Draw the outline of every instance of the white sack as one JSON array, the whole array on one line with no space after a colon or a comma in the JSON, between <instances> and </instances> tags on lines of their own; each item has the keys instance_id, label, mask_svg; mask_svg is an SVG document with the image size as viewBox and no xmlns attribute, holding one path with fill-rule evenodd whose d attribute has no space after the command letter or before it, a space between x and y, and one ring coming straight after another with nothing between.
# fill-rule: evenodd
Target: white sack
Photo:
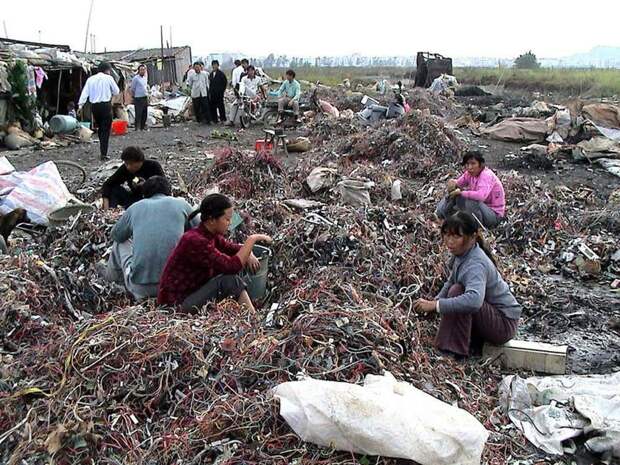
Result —
<instances>
[{"instance_id":1,"label":"white sack","mask_svg":"<svg viewBox=\"0 0 620 465\"><path fill-rule=\"evenodd\" d=\"M363 386L352 384L309 379L281 384L274 389L274 396L280 400L280 414L302 439L319 445L356 453L413 460L423 465L479 465L488 433L484 427L468 412L440 401L407 383L397 381L389 372L382 376L368 375Z\"/></svg>"}]
</instances>

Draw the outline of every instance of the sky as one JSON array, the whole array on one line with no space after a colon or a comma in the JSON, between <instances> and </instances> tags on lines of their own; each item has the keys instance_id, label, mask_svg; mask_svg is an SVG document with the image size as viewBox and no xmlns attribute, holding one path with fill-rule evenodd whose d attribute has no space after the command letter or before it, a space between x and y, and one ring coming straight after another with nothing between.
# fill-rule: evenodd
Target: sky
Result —
<instances>
[{"instance_id":1,"label":"sky","mask_svg":"<svg viewBox=\"0 0 620 465\"><path fill-rule=\"evenodd\" d=\"M420 51L431 51L454 57L492 57L511 58L531 49L541 58L555 58L588 51L596 45L620 46L620 31L617 25L620 14L620 0L521 0L517 1L485 0L446 0L440 1L398 0L365 1L355 0L322 0L277 2L188 0L178 2L164 1L94 0L90 32L94 34L97 51L160 47L160 24L164 27L165 40L169 40L172 31L172 46L190 45L195 56L224 52L237 52L252 57L264 56L270 52L292 56L333 56L357 53L370 56L408 56ZM35 0L23 1L1 0L3 4L0 10L0 35L15 39L66 44L77 50L84 50L90 0Z\"/></svg>"}]
</instances>

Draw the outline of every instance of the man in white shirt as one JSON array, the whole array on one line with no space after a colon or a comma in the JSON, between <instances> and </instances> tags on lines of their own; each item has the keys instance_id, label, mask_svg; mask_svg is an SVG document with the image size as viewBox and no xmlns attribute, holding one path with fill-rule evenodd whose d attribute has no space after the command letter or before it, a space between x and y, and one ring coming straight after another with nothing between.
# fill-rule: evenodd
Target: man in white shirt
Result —
<instances>
[{"instance_id":1,"label":"man in white shirt","mask_svg":"<svg viewBox=\"0 0 620 465\"><path fill-rule=\"evenodd\" d=\"M88 78L82 91L79 101L79 109L81 110L87 100L91 103L92 116L97 124L100 147L100 152L101 160L108 160L109 158L107 154L112 123L112 109L111 100L113 96L118 95L120 91L114 79L111 74L112 68L109 62L101 62L98 67L98 73Z\"/></svg>"},{"instance_id":2,"label":"man in white shirt","mask_svg":"<svg viewBox=\"0 0 620 465\"><path fill-rule=\"evenodd\" d=\"M208 73L203 71L203 63L199 62L194 62L194 69L195 73L189 76L187 80L187 85L190 87L194 113L196 117L197 122L201 123L210 124L211 122L211 115L209 107L208 95L209 85Z\"/></svg>"},{"instance_id":3,"label":"man in white shirt","mask_svg":"<svg viewBox=\"0 0 620 465\"><path fill-rule=\"evenodd\" d=\"M234 63L236 67L233 69L232 74L231 87L232 85L233 89L238 89L242 76L242 75L245 71L245 69L242 65L241 61L236 59Z\"/></svg>"},{"instance_id":4,"label":"man in white shirt","mask_svg":"<svg viewBox=\"0 0 620 465\"><path fill-rule=\"evenodd\" d=\"M240 89L240 93L252 99L253 103L262 97L261 88L263 82L261 78L256 75L256 71L254 66L250 65L247 69L247 75L241 79Z\"/></svg>"},{"instance_id":5,"label":"man in white shirt","mask_svg":"<svg viewBox=\"0 0 620 465\"><path fill-rule=\"evenodd\" d=\"M138 72L132 79L129 89L134 101L135 115L135 127L136 131L141 130L145 130L148 116L148 97L149 93L147 71L145 64L140 64L138 68Z\"/></svg>"}]
</instances>

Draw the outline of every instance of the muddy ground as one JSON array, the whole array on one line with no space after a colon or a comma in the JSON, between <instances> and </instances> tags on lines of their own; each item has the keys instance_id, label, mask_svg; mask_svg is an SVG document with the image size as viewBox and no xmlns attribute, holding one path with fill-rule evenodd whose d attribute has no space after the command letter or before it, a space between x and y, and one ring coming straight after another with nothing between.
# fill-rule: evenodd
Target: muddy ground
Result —
<instances>
[{"instance_id":1,"label":"muddy ground","mask_svg":"<svg viewBox=\"0 0 620 465\"><path fill-rule=\"evenodd\" d=\"M543 285L553 287L562 298L557 300L552 310L545 308L524 317L519 332L519 338L569 345L571 349L570 370L576 373L604 373L617 370L620 365L620 333L617 323L620 319L620 294L610 288L608 284L599 284L596 280L586 281L548 274ZM233 129L238 140L231 142L210 138L211 131L227 129L221 126L209 127L187 122L167 128L153 128L145 132L130 131L127 135L112 137L110 145L110 157L118 159L123 148L133 144L144 148L147 157L159 160L170 175L187 179L188 174L201 172L208 164L213 152L230 145L245 149L253 148L255 139L263 136L262 127L254 127L247 130ZM600 201L606 201L611 191L620 187L620 179L595 166L559 161L550 169L529 165L517 157L521 145L479 138L463 129L459 135L472 148L477 147L486 155L488 166L500 173L514 169L532 183L541 183L548 190L564 185L575 192L588 188ZM15 152L2 152L19 170L26 170L48 160L69 160L78 162L89 174L100 167L98 143L94 142L47 150L25 149ZM304 154L286 156L285 164L293 167Z\"/></svg>"}]
</instances>

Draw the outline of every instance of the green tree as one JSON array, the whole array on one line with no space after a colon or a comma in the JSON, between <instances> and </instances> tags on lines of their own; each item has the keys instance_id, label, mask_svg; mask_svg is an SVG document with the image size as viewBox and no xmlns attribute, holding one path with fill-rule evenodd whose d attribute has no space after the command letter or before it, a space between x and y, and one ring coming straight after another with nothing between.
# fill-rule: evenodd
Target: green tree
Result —
<instances>
[{"instance_id":1,"label":"green tree","mask_svg":"<svg viewBox=\"0 0 620 465\"><path fill-rule=\"evenodd\" d=\"M531 50L521 55L515 59L514 63L514 67L518 69L536 69L540 68L540 64L537 59L536 55L535 55Z\"/></svg>"},{"instance_id":2,"label":"green tree","mask_svg":"<svg viewBox=\"0 0 620 465\"><path fill-rule=\"evenodd\" d=\"M24 129L29 131L34 129L34 121L36 106L36 100L29 94L27 86L27 67L25 63L21 61L17 61L10 69L8 75L8 81L11 86L11 94L16 120L19 121Z\"/></svg>"}]
</instances>

